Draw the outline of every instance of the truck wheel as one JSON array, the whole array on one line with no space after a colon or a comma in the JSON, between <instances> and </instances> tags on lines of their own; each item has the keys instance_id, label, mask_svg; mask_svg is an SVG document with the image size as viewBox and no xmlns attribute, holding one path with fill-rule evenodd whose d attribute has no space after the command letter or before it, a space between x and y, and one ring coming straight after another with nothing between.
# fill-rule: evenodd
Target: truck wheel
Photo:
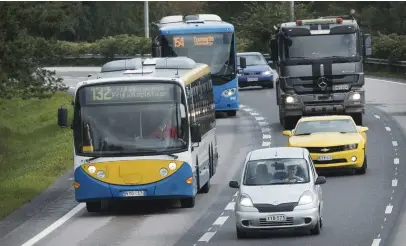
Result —
<instances>
[{"instance_id":1,"label":"truck wheel","mask_svg":"<svg viewBox=\"0 0 406 246\"><path fill-rule=\"evenodd\" d=\"M284 117L283 120L283 126L285 130L290 130L294 128L296 123L296 117Z\"/></svg>"},{"instance_id":2,"label":"truck wheel","mask_svg":"<svg viewBox=\"0 0 406 246\"><path fill-rule=\"evenodd\" d=\"M357 114L352 114L352 117L357 126L362 126L363 122L363 114L361 113L355 113Z\"/></svg>"}]
</instances>

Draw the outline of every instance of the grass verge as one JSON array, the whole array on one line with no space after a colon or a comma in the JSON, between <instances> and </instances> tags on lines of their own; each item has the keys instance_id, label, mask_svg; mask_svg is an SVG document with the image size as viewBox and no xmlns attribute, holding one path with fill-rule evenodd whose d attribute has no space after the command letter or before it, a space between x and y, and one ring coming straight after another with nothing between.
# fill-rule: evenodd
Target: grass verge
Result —
<instances>
[{"instance_id":1,"label":"grass verge","mask_svg":"<svg viewBox=\"0 0 406 246\"><path fill-rule=\"evenodd\" d=\"M23 100L19 99L7 100L0 100L0 219L8 215L16 209L43 191L59 177L72 167L73 160L72 149L72 131L69 129L61 129L57 123L57 109L62 105L66 105L72 114L71 104L72 96L58 91L52 98L39 100L37 99Z\"/></svg>"}]
</instances>

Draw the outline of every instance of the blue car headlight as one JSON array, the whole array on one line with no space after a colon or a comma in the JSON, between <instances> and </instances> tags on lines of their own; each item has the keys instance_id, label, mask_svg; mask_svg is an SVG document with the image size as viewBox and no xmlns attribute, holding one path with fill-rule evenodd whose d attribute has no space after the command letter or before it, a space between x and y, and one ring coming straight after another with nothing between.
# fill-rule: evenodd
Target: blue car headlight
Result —
<instances>
[{"instance_id":1,"label":"blue car headlight","mask_svg":"<svg viewBox=\"0 0 406 246\"><path fill-rule=\"evenodd\" d=\"M264 71L266 72L262 72L261 75L272 75L272 72L270 71Z\"/></svg>"}]
</instances>

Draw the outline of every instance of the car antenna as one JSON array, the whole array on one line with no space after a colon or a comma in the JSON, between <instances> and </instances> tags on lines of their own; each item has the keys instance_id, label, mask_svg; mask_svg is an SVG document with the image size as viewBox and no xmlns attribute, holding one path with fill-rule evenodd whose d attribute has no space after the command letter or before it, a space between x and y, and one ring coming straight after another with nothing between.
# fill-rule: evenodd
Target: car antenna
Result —
<instances>
[{"instance_id":1,"label":"car antenna","mask_svg":"<svg viewBox=\"0 0 406 246\"><path fill-rule=\"evenodd\" d=\"M175 75L179 75L179 66L177 66L177 70Z\"/></svg>"}]
</instances>

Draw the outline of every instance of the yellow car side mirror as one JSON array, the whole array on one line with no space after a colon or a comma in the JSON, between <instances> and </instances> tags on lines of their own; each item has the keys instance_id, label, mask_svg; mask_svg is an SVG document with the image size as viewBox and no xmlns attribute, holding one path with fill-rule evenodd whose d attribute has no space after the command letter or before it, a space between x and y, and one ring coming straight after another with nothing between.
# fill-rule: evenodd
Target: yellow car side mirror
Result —
<instances>
[{"instance_id":1,"label":"yellow car side mirror","mask_svg":"<svg viewBox=\"0 0 406 246\"><path fill-rule=\"evenodd\" d=\"M288 130L286 130L281 133L285 136L289 136L288 137L292 136L292 131Z\"/></svg>"},{"instance_id":2,"label":"yellow car side mirror","mask_svg":"<svg viewBox=\"0 0 406 246\"><path fill-rule=\"evenodd\" d=\"M362 132L360 133L368 131L370 129L367 127L361 127L359 128L359 132Z\"/></svg>"}]
</instances>

